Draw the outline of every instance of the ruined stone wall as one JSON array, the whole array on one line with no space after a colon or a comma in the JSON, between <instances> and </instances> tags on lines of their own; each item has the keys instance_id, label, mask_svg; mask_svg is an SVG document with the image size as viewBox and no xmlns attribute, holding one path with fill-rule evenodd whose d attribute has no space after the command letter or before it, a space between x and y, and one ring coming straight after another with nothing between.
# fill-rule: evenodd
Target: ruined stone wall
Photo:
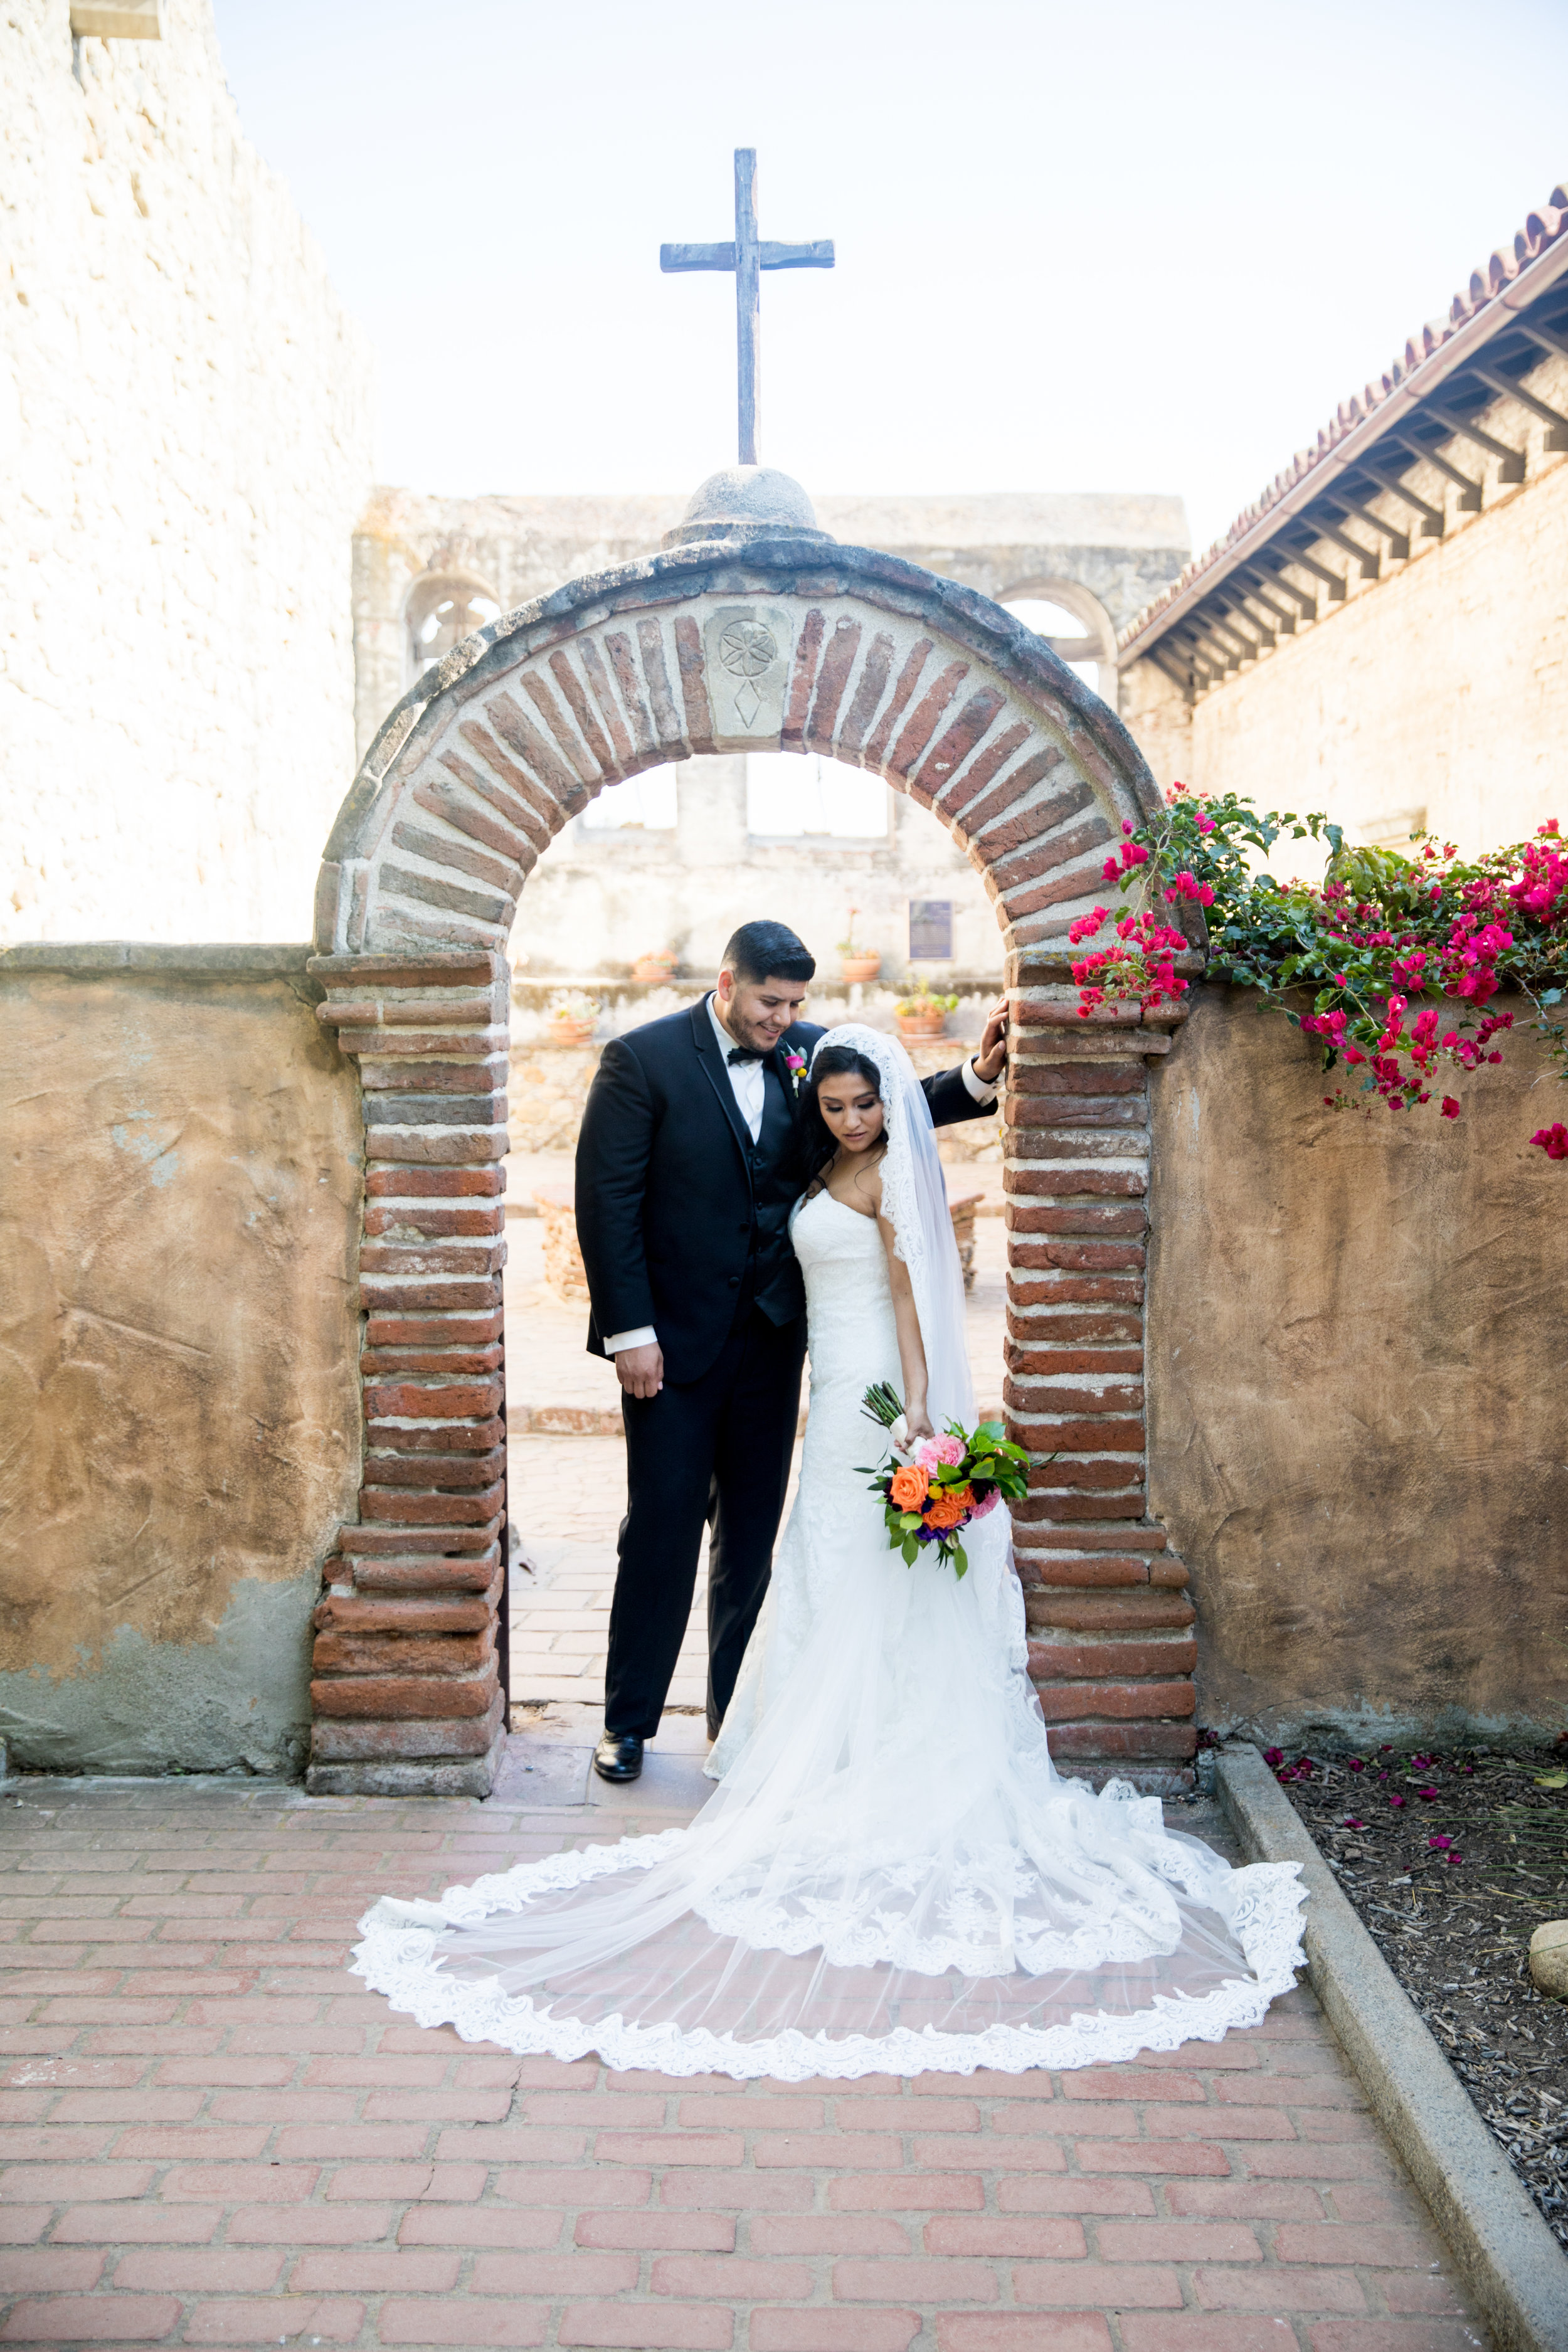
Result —
<instances>
[{"instance_id":1,"label":"ruined stone wall","mask_svg":"<svg viewBox=\"0 0 1568 2352\"><path fill-rule=\"evenodd\" d=\"M1148 1352L1151 1506L1189 1566L1198 1614L1199 1721L1291 1740L1557 1732L1565 1721L1563 1601L1568 1581L1568 1412L1560 1367L1568 1279L1561 1245L1564 1176L1527 1139L1564 1108L1533 1034L1510 1042L1504 1064L1461 1081L1462 1120L1326 1110L1322 1073L1300 1035L1242 994L1204 988L1170 1057L1151 1075L1153 1135Z\"/></svg>"},{"instance_id":2,"label":"ruined stone wall","mask_svg":"<svg viewBox=\"0 0 1568 2352\"><path fill-rule=\"evenodd\" d=\"M1526 453L1526 479L1503 485L1473 452L1462 459L1485 484L1483 510L1469 516L1450 507L1442 539L1412 538L1409 561L1387 560L1384 578L1352 576L1343 604L1320 603L1321 619L1186 705L1178 688L1147 658L1124 665L1120 711L1163 786L1178 779L1206 792L1250 794L1260 807L1327 811L1355 839L1395 839L1394 817L1421 811L1430 830L1470 853L1526 837L1547 817L1568 814L1568 456L1545 447L1546 427L1501 400L1480 415L1483 428ZM1536 397L1562 411L1568 406L1568 359L1546 359L1526 379ZM1445 482L1429 467L1412 476L1420 496L1442 505Z\"/></svg>"},{"instance_id":3,"label":"ruined stone wall","mask_svg":"<svg viewBox=\"0 0 1568 2352\"><path fill-rule=\"evenodd\" d=\"M669 829L596 829L576 816L539 862L510 941L531 974L581 978L623 973L640 953L672 949L682 969L710 982L727 941L741 923L762 917L784 921L807 943L825 979L835 973L853 908L856 940L882 958L882 976L898 988L908 981L910 900L946 900L953 908L952 964L923 966L931 987L947 989L944 971L980 975L1000 984L1004 952L994 910L965 852L927 811L889 792L885 832L877 840L766 840L748 833L744 755L694 757L677 767L678 823Z\"/></svg>"},{"instance_id":4,"label":"ruined stone wall","mask_svg":"<svg viewBox=\"0 0 1568 2352\"><path fill-rule=\"evenodd\" d=\"M369 345L339 304L288 194L242 137L216 47L208 0L163 0L162 41L83 39L74 73L68 0L13 0L0 9L0 509L6 519L0 551L0 747L8 785L0 820L0 942L30 938L288 939L308 931L316 856L353 764L351 531L370 481Z\"/></svg>"},{"instance_id":5,"label":"ruined stone wall","mask_svg":"<svg viewBox=\"0 0 1568 2352\"><path fill-rule=\"evenodd\" d=\"M310 1629L324 1555L357 1486L361 1444L355 1270L363 1146L356 1075L316 1022L305 950L144 950L64 949L47 970L36 949L0 958L0 1116L7 1140L0 1194L0 1730L15 1763L64 1770L298 1770L308 1734Z\"/></svg>"}]
</instances>

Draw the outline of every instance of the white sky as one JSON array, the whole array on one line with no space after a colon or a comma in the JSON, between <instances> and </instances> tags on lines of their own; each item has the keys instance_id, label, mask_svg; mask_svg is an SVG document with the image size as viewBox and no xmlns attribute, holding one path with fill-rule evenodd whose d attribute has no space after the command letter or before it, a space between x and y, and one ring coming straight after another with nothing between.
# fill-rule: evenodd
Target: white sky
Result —
<instances>
[{"instance_id":1,"label":"white sky","mask_svg":"<svg viewBox=\"0 0 1568 2352\"><path fill-rule=\"evenodd\" d=\"M1238 509L1568 173L1568 4L1555 0L794 0L749 9L731 0L215 0L227 75L249 137L283 177L380 354L381 479L446 492L684 489L734 456L732 279L659 274L658 243L731 236L732 147L757 146L762 235L837 240L837 268L764 277L763 454L817 492L1119 488L1181 493L1200 547Z\"/></svg>"}]
</instances>

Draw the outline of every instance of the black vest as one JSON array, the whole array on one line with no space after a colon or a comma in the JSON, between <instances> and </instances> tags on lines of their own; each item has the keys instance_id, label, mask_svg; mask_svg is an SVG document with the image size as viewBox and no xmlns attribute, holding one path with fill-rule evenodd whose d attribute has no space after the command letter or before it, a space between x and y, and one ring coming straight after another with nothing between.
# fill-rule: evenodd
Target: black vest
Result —
<instances>
[{"instance_id":1,"label":"black vest","mask_svg":"<svg viewBox=\"0 0 1568 2352\"><path fill-rule=\"evenodd\" d=\"M764 1104L759 1136L754 1145L747 1136L752 1219L751 1251L742 1299L760 1307L777 1325L788 1324L805 1311L804 1284L789 1234L789 1213L800 1187L795 1165L795 1120L776 1066L776 1055L764 1061Z\"/></svg>"}]
</instances>

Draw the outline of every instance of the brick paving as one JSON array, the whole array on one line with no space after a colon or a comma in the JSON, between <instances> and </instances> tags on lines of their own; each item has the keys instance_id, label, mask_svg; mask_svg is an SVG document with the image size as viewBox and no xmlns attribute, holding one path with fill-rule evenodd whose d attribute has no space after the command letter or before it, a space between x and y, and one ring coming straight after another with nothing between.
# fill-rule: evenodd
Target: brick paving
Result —
<instances>
[{"instance_id":1,"label":"brick paving","mask_svg":"<svg viewBox=\"0 0 1568 2352\"><path fill-rule=\"evenodd\" d=\"M747 2086L518 2059L408 2023L342 1972L354 1916L379 1892L414 1895L582 1841L684 1820L701 1793L692 1756L662 1759L643 1785L582 1805L583 1780L549 1760L586 1753L519 1740L490 1802L315 1798L260 1783L17 1780L0 1785L0 2343L58 2347L105 2345L688 2347L704 2352L1472 2352L1486 2347L1441 2244L1306 1990L1282 2000L1258 2031L1129 2064L1068 2074ZM1215 1836L1214 1822L1188 1807L1174 1818Z\"/></svg>"}]
</instances>

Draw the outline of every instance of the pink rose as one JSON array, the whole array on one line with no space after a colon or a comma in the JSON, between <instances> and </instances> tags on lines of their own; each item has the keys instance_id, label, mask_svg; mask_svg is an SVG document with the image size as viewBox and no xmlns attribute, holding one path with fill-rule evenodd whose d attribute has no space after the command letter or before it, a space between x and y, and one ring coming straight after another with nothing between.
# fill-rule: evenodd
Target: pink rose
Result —
<instances>
[{"instance_id":1,"label":"pink rose","mask_svg":"<svg viewBox=\"0 0 1568 2352\"><path fill-rule=\"evenodd\" d=\"M950 1433L934 1440L934 1461L946 1465L955 1465L963 1461L964 1451L963 1444L958 1437Z\"/></svg>"}]
</instances>

